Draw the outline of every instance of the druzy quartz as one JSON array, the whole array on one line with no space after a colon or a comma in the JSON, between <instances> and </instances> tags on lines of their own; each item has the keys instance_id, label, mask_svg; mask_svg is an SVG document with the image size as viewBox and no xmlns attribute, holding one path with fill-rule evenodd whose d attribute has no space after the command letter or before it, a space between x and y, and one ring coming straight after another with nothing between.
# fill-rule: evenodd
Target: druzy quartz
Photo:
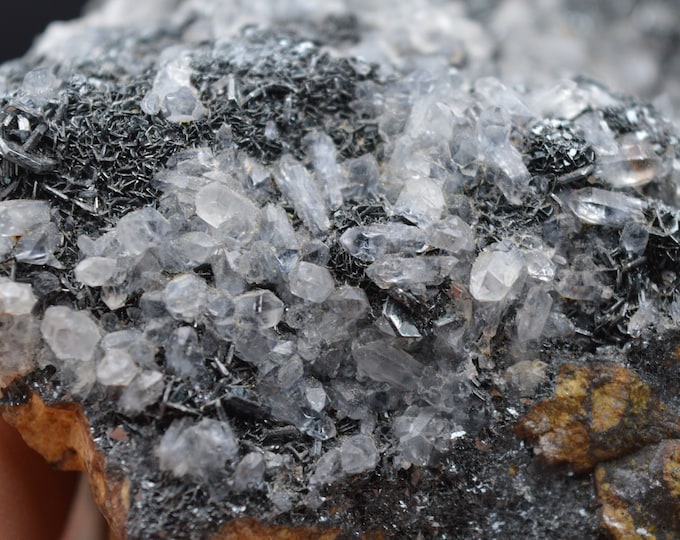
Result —
<instances>
[{"instance_id":1,"label":"druzy quartz","mask_svg":"<svg viewBox=\"0 0 680 540\"><path fill-rule=\"evenodd\" d=\"M588 482L540 475L510 428L533 401L541 399L561 365L608 362L634 367L656 384L672 412L678 407L678 373L665 374L661 357L672 358L680 316L677 267L680 262L680 147L670 105L678 104L677 63L666 65L667 75L653 69L662 44L680 13L670 2L640 2L630 23L614 5L582 6L583 25L572 26L574 8L559 0L533 9L519 0L499 2L369 2L236 2L108 0L74 23L53 25L22 61L1 66L0 197L0 381L6 401L27 387L52 403L74 400L82 405L109 466L130 479L129 538L204 538L232 518L253 515L272 522L327 523L352 534L376 529L411 538L516 537L530 525L536 538L569 528L570 536L595 537L599 528ZM666 90L655 106L628 94ZM611 58L620 47L639 70ZM108 436L118 425L126 430L125 442ZM370 497L377 500L375 517L365 515ZM657 45L640 46L651 31Z\"/></svg>"}]
</instances>

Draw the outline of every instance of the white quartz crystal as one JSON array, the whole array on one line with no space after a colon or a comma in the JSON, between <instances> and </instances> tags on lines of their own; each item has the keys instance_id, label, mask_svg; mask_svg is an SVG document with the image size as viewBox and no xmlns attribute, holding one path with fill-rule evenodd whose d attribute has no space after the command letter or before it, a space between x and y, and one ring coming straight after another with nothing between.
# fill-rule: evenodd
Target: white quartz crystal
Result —
<instances>
[{"instance_id":1,"label":"white quartz crystal","mask_svg":"<svg viewBox=\"0 0 680 540\"><path fill-rule=\"evenodd\" d=\"M43 337L57 358L61 360L69 360L90 361L93 357L101 336L99 328L89 314L83 311L77 311L65 306L50 306L46 310L40 327Z\"/></svg>"},{"instance_id":2,"label":"white quartz crystal","mask_svg":"<svg viewBox=\"0 0 680 540\"><path fill-rule=\"evenodd\" d=\"M375 444L372 438L366 435L359 434L351 437L343 442L340 448L340 460L343 471L348 474L357 474L372 470L376 467L379 457Z\"/></svg>"},{"instance_id":3,"label":"white quartz crystal","mask_svg":"<svg viewBox=\"0 0 680 540\"><path fill-rule=\"evenodd\" d=\"M116 275L117 265L117 259L108 257L88 257L79 263L74 270L76 278L85 285L95 287L99 287L105 285Z\"/></svg>"},{"instance_id":4,"label":"white quartz crystal","mask_svg":"<svg viewBox=\"0 0 680 540\"><path fill-rule=\"evenodd\" d=\"M255 290L242 294L234 299L234 320L239 324L246 326L252 326L262 329L271 328L277 325L282 319L284 310L284 304L277 296L270 291L266 290Z\"/></svg>"},{"instance_id":5,"label":"white quartz crystal","mask_svg":"<svg viewBox=\"0 0 680 540\"><path fill-rule=\"evenodd\" d=\"M22 236L28 229L42 224L46 224L50 222L50 208L48 203L43 201L29 200L6 200L0 202L0 236Z\"/></svg>"},{"instance_id":6,"label":"white quartz crystal","mask_svg":"<svg viewBox=\"0 0 680 540\"><path fill-rule=\"evenodd\" d=\"M248 231L248 224L256 218L258 211L256 206L249 200L220 182L214 182L202 188L196 195L196 212L198 216L211 226L217 228L223 227L228 231L229 235L238 238Z\"/></svg>"},{"instance_id":7,"label":"white quartz crystal","mask_svg":"<svg viewBox=\"0 0 680 540\"><path fill-rule=\"evenodd\" d=\"M323 302L334 291L334 280L328 269L306 262L300 262L291 272L289 276L291 293L305 300L316 303Z\"/></svg>"},{"instance_id":8,"label":"white quartz crystal","mask_svg":"<svg viewBox=\"0 0 680 540\"><path fill-rule=\"evenodd\" d=\"M276 183L283 195L292 205L299 216L312 233L317 234L324 232L331 226L328 217L329 209L319 185L315 181L305 167L289 155L284 155L280 160L274 175Z\"/></svg>"},{"instance_id":9,"label":"white quartz crystal","mask_svg":"<svg viewBox=\"0 0 680 540\"><path fill-rule=\"evenodd\" d=\"M187 321L195 321L202 313L208 299L207 286L206 282L200 277L194 274L181 274L170 281L166 286L163 294L165 306L170 314L179 319Z\"/></svg>"},{"instance_id":10,"label":"white quartz crystal","mask_svg":"<svg viewBox=\"0 0 680 540\"><path fill-rule=\"evenodd\" d=\"M234 459L238 453L238 442L229 424L225 421L219 421L205 418L196 423L181 420L173 422L161 439L156 451L161 470L170 471L176 476L180 477L189 475L197 478L208 479L212 474L217 473L223 468L226 462Z\"/></svg>"},{"instance_id":11,"label":"white quartz crystal","mask_svg":"<svg viewBox=\"0 0 680 540\"><path fill-rule=\"evenodd\" d=\"M0 314L6 314L14 316L27 315L31 313L37 301L32 289L31 285L22 283L15 282L5 277L0 277Z\"/></svg>"},{"instance_id":12,"label":"white quartz crystal","mask_svg":"<svg viewBox=\"0 0 680 540\"><path fill-rule=\"evenodd\" d=\"M119 386L125 386L129 384L139 372L139 368L130 355L126 351L119 349L112 349L105 354L96 367L96 373L97 381L104 385Z\"/></svg>"},{"instance_id":13,"label":"white quartz crystal","mask_svg":"<svg viewBox=\"0 0 680 540\"><path fill-rule=\"evenodd\" d=\"M524 261L518 250L512 247L508 248L504 246L497 249L488 249L480 253L473 263L470 276L470 292L475 299L484 302L499 302L505 299L522 274L524 267Z\"/></svg>"}]
</instances>

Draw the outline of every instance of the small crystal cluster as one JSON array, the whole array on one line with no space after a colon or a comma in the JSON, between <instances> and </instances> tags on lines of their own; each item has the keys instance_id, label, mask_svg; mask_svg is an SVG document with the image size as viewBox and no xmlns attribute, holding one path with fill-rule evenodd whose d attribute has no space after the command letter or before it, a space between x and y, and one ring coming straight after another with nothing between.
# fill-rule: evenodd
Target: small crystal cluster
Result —
<instances>
[{"instance_id":1,"label":"small crystal cluster","mask_svg":"<svg viewBox=\"0 0 680 540\"><path fill-rule=\"evenodd\" d=\"M99 394L112 401L117 413L131 420L172 405L177 416L155 444L158 469L200 484L223 474L232 493L263 493L281 510L300 504L318 508L328 485L387 465L399 469L434 465L460 438L473 437L490 422L489 384L513 396L530 397L546 379L550 350L591 352L674 329L680 319L677 264L680 259L679 141L671 124L653 107L620 95L588 79L561 80L549 86L513 87L477 69L490 54L483 46L469 49L471 68L443 60L456 50L431 48L427 41L446 34L446 24L436 32L409 35L400 62L374 67L361 60L336 61L305 36L314 25L271 35L250 29L238 38L197 40L170 45L151 59L144 90L124 105L147 122L165 122L170 134L185 137L166 164L139 181L142 205L115 216L96 209L106 189L124 192L125 186L99 186L94 177L72 193L39 178L53 198L5 198L0 203L0 257L20 268L45 267L41 280L0 278L2 385L38 366L54 365L68 394L82 401ZM63 82L41 68L29 72L6 99L53 123L62 88L110 83L80 80L76 63L73 73L60 73ZM280 427L294 427L308 444L301 490L283 490L292 455L280 446L270 448L240 424L234 409ZM352 95L315 116L312 97L324 101L323 93L304 94L332 64L353 79ZM241 68L271 70L273 79L243 93L237 74ZM104 220L102 226L76 228L63 208L68 204ZM371 32L364 40L347 46L346 54L369 54ZM334 113L346 105L363 125L350 127ZM482 29L469 20L458 28L469 37ZM185 404L172 401L178 386L186 389ZM398 17L383 22L393 32ZM247 132L248 113L257 119ZM368 143L362 133L379 133ZM121 208L113 197L107 209Z\"/></svg>"}]
</instances>

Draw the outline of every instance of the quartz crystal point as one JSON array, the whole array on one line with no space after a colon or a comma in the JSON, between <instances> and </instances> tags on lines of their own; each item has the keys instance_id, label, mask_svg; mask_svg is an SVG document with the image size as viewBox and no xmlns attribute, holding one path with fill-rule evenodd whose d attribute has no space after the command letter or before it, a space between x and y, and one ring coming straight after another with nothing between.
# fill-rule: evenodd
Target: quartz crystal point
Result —
<instances>
[{"instance_id":1,"label":"quartz crystal point","mask_svg":"<svg viewBox=\"0 0 680 540\"><path fill-rule=\"evenodd\" d=\"M327 269L308 262L300 262L291 272L289 276L291 293L303 299L316 303L323 302L334 291L334 281L330 273Z\"/></svg>"},{"instance_id":2,"label":"quartz crystal point","mask_svg":"<svg viewBox=\"0 0 680 540\"><path fill-rule=\"evenodd\" d=\"M354 348L352 355L356 362L358 372L362 376L367 377L375 381L388 383L402 389L414 389L418 378L423 369L423 365L406 352L381 342L374 342Z\"/></svg>"},{"instance_id":3,"label":"quartz crystal point","mask_svg":"<svg viewBox=\"0 0 680 540\"><path fill-rule=\"evenodd\" d=\"M642 200L620 193L594 188L586 188L569 193L565 199L567 205L578 218L587 223L598 225L604 225L619 228L623 228L628 221L644 221L643 211L646 205Z\"/></svg>"},{"instance_id":4,"label":"quartz crystal point","mask_svg":"<svg viewBox=\"0 0 680 540\"><path fill-rule=\"evenodd\" d=\"M230 425L226 422L206 418L194 424L180 421L173 422L162 438L156 452L161 470L171 471L175 476L181 476L190 475L206 479L223 468L226 461L234 459L238 453L238 445Z\"/></svg>"},{"instance_id":5,"label":"quartz crystal point","mask_svg":"<svg viewBox=\"0 0 680 540\"><path fill-rule=\"evenodd\" d=\"M284 155L280 161L274 175L275 180L284 197L290 202L302 220L312 233L319 234L327 231L330 226L330 222L328 218L328 208L321 190L305 167L289 155Z\"/></svg>"},{"instance_id":6,"label":"quartz crystal point","mask_svg":"<svg viewBox=\"0 0 680 540\"><path fill-rule=\"evenodd\" d=\"M21 200L7 200L0 202L0 236L6 237L13 236L17 237L22 235L31 228L40 225L50 223L50 208L48 203L43 201Z\"/></svg>"},{"instance_id":7,"label":"quartz crystal point","mask_svg":"<svg viewBox=\"0 0 680 540\"><path fill-rule=\"evenodd\" d=\"M521 276L524 268L523 257L515 247L497 246L498 247L486 250L479 254L472 266L470 277L470 292L475 299L484 302L499 302L505 299Z\"/></svg>"},{"instance_id":8,"label":"quartz crystal point","mask_svg":"<svg viewBox=\"0 0 680 540\"><path fill-rule=\"evenodd\" d=\"M364 262L373 262L384 255L400 253L404 255L414 255L424 252L428 247L427 234L420 228L402 223L395 222L361 227L351 227L342 234L340 241L344 249L352 256Z\"/></svg>"},{"instance_id":9,"label":"quartz crystal point","mask_svg":"<svg viewBox=\"0 0 680 540\"><path fill-rule=\"evenodd\" d=\"M30 284L17 283L5 277L0 277L0 314L6 314L14 316L29 315L32 311L37 301Z\"/></svg>"},{"instance_id":10,"label":"quartz crystal point","mask_svg":"<svg viewBox=\"0 0 680 540\"><path fill-rule=\"evenodd\" d=\"M51 306L45 312L41 325L41 330L43 337L55 355L60 360L76 359L83 362L92 360L101 335L99 328L89 314L81 311L76 311L64 306Z\"/></svg>"}]
</instances>

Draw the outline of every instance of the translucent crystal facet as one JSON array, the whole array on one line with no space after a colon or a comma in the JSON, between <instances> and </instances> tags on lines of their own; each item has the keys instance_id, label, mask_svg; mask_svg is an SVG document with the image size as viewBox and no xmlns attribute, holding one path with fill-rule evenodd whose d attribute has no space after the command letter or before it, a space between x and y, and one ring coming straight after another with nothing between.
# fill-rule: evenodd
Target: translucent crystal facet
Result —
<instances>
[{"instance_id":1,"label":"translucent crystal facet","mask_svg":"<svg viewBox=\"0 0 680 540\"><path fill-rule=\"evenodd\" d=\"M174 475L179 477L188 475L200 478L208 478L211 473L215 473L224 467L225 462L234 459L238 453L238 442L228 422L205 418L197 423L192 423L181 421L175 421L164 434L156 450L161 470L171 471Z\"/></svg>"},{"instance_id":2,"label":"translucent crystal facet","mask_svg":"<svg viewBox=\"0 0 680 540\"><path fill-rule=\"evenodd\" d=\"M328 269L306 262L300 262L292 271L289 277L290 283L290 290L294 295L309 301L317 303L323 302L334 291L334 281Z\"/></svg>"},{"instance_id":3,"label":"translucent crystal facet","mask_svg":"<svg viewBox=\"0 0 680 540\"><path fill-rule=\"evenodd\" d=\"M506 250L487 250L480 253L473 263L470 276L470 292L475 299L485 302L501 302L506 297L522 274L524 267L523 257L514 247Z\"/></svg>"},{"instance_id":4,"label":"translucent crystal facet","mask_svg":"<svg viewBox=\"0 0 680 540\"><path fill-rule=\"evenodd\" d=\"M0 277L0 313L16 316L30 314L38 300L34 294L31 285L22 283L17 283L5 277Z\"/></svg>"},{"instance_id":5,"label":"translucent crystal facet","mask_svg":"<svg viewBox=\"0 0 680 540\"><path fill-rule=\"evenodd\" d=\"M41 325L41 330L43 337L57 358L64 360L74 359L84 361L88 361L92 359L101 336L98 326L86 312L73 310L65 306L51 306L45 312Z\"/></svg>"}]
</instances>

